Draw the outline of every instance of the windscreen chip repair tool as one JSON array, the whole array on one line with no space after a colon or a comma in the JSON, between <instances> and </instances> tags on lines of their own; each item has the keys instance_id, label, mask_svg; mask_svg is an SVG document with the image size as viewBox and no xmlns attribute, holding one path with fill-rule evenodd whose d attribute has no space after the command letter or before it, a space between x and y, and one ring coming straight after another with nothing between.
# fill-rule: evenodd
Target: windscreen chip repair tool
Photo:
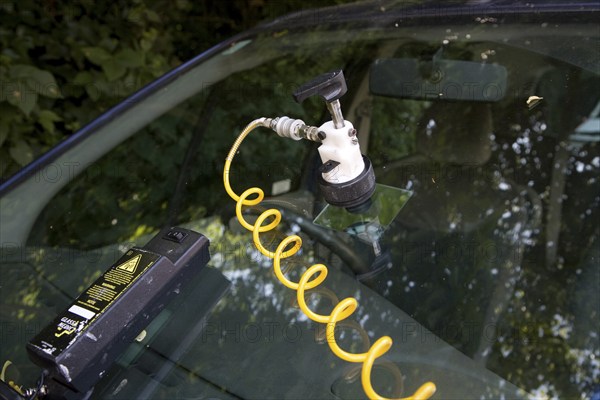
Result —
<instances>
[{"instance_id":1,"label":"windscreen chip repair tool","mask_svg":"<svg viewBox=\"0 0 600 400\"><path fill-rule=\"evenodd\" d=\"M143 247L133 247L114 264L35 337L27 345L28 355L34 363L45 369L44 393L36 393L48 399L78 399L87 398L95 385L127 347L180 290L181 286L202 270L209 260L209 240L199 233L181 228L164 228Z\"/></svg>"},{"instance_id":2,"label":"windscreen chip repair tool","mask_svg":"<svg viewBox=\"0 0 600 400\"><path fill-rule=\"evenodd\" d=\"M375 177L371 163L367 156L362 155L358 144L357 131L349 121L344 120L339 99L347 92L347 85L342 71L339 70L323 74L299 87L292 95L299 104L311 96L319 96L324 100L332 119L319 127L307 126L302 120L285 117L278 117L269 122L269 127L275 131L280 136L299 140L303 138L322 143L318 150L322 163L319 169L318 185L327 203L332 205L345 208L351 212L362 212L370 203L370 199L375 190Z\"/></svg>"},{"instance_id":3,"label":"windscreen chip repair tool","mask_svg":"<svg viewBox=\"0 0 600 400\"><path fill-rule=\"evenodd\" d=\"M380 251L377 241L384 228L382 220L392 221L410 196L408 191L376 184L372 166L368 158L361 153L356 131L351 123L343 119L339 99L348 89L342 71L338 70L321 75L302 86L293 94L298 103L311 96L318 95L324 99L332 119L318 127L306 125L303 120L286 117L267 118L263 117L250 122L238 136L226 157L223 172L224 189L236 203L236 216L241 226L252 232L253 241L259 253L273 260L273 270L277 279L285 286L296 291L298 306L308 319L326 325L327 342L332 352L341 359L353 363L362 363L361 382L366 396L370 399L383 399L372 386L371 373L376 359L384 355L392 347L392 339L388 336L382 336L363 353L352 353L342 349L337 342L335 332L336 324L351 316L358 307L358 300L350 296L337 303L329 315L318 314L311 310L305 299L305 291L319 286L327 278L328 270L324 264L315 264L306 269L297 283L289 280L282 270L282 260L299 252L302 246L302 239L297 233L287 236L272 250L263 245L261 234L276 229L283 218L281 211L275 208L267 208L251 223L244 217L243 206L257 206L264 198L264 191L257 187L248 188L239 195L233 190L230 180L230 171L233 160L245 138L257 127L270 128L280 136L297 140L306 139L321 143L318 150L322 163L320 167L318 180L322 195L328 204L313 222L328 227L363 228L368 231L372 226L374 233L367 238L372 244L376 254ZM436 387L433 382L425 382L408 399L427 399L435 393Z\"/></svg>"},{"instance_id":4,"label":"windscreen chip repair tool","mask_svg":"<svg viewBox=\"0 0 600 400\"><path fill-rule=\"evenodd\" d=\"M252 122L249 127L261 126L273 129L279 136L296 140L307 139L321 144L317 149L321 160L318 170L317 183L324 200L328 203L314 220L315 224L350 234L373 247L374 254L378 256L382 253L378 240L384 231L394 219L413 193L403 189L377 184L372 163L367 156L361 153L357 131L351 122L344 119L341 109L340 99L348 90L342 69L322 74L302 85L293 94L295 101L300 103L310 97L317 96L324 100L331 119L318 127L308 125L302 120L284 116L272 118L260 118Z\"/></svg>"}]
</instances>

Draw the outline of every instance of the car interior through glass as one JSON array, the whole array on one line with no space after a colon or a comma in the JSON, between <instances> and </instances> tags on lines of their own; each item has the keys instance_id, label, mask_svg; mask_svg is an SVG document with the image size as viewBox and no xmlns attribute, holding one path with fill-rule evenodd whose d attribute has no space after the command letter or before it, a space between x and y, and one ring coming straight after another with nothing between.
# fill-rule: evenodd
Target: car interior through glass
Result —
<instances>
[{"instance_id":1,"label":"car interior through glass","mask_svg":"<svg viewBox=\"0 0 600 400\"><path fill-rule=\"evenodd\" d=\"M505 15L467 15L387 18L284 28L276 23L199 62L158 90L135 103L2 197L4 242L1 261L0 310L2 329L0 361L11 360L2 374L20 384L34 386L40 370L28 360L24 345L130 247L147 243L162 227L179 226L205 234L211 241L209 265L145 328L146 337L133 343L95 387L91 398L239 399L243 398L364 399L359 366L339 359L329 349L325 325L312 322L299 308L295 293L276 280L270 259L261 255L236 217L235 205L223 188L222 173L228 149L247 123L260 117L290 116L317 127L331 118L321 98L310 98L299 105L291 95L301 85L326 72L343 69L348 91L340 99L344 118L355 126L361 151L371 160L378 188L402 189L403 196L381 200L381 208L394 210L371 236L368 223L315 222L326 205L317 182L322 162L315 142L288 140L263 127L249 135L236 154L229 177L237 194L255 185L266 191L264 201L242 210L252 224L264 209L279 208L283 219L277 228L260 234L264 245L272 249L290 233L302 237L302 250L281 262L285 277L296 283L308 266L322 262L330 270L324 283L305 293L309 308L326 316L341 299L352 296L360 303L354 314L336 325L336 343L354 353L365 352L379 336L390 335L395 345L374 364L370 379L384 397L410 396L423 382L435 382L437 398L590 398L597 395L600 376L599 251L600 92L597 21L578 13L529 13Z\"/></svg>"}]
</instances>

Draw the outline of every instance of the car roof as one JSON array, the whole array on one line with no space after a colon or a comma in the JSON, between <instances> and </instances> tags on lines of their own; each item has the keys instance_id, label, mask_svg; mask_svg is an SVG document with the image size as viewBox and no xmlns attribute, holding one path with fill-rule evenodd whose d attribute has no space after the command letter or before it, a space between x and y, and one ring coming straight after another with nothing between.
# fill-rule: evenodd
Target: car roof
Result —
<instances>
[{"instance_id":1,"label":"car roof","mask_svg":"<svg viewBox=\"0 0 600 400\"><path fill-rule=\"evenodd\" d=\"M497 14L548 13L580 12L600 11L600 3L596 1L568 2L564 1L544 1L538 0L530 1L508 0L493 1L489 0L450 0L442 2L429 0L424 1L406 0L396 0L376 1L365 1L321 8L313 10L306 10L298 11L259 25L258 27L263 29L284 28L294 28L298 26L311 26L336 22L367 21L371 24L373 20L386 21L395 21L399 18L435 18L453 16L475 17L479 16Z\"/></svg>"}]
</instances>

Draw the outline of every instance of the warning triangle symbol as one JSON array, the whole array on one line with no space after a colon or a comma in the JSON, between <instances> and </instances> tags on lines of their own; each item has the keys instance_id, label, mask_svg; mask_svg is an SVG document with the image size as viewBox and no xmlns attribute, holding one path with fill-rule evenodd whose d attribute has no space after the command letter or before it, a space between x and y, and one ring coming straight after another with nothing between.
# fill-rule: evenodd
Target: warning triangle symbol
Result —
<instances>
[{"instance_id":1,"label":"warning triangle symbol","mask_svg":"<svg viewBox=\"0 0 600 400\"><path fill-rule=\"evenodd\" d=\"M135 271L138 265L141 258L141 254L138 254L132 258L127 261L124 262L117 267L117 269L123 270L132 273Z\"/></svg>"}]
</instances>

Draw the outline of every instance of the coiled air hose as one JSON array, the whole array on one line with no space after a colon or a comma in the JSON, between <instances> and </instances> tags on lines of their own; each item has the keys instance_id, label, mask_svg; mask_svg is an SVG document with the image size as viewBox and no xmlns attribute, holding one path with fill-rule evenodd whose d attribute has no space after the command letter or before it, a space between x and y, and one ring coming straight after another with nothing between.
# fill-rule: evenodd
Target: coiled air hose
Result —
<instances>
[{"instance_id":1,"label":"coiled air hose","mask_svg":"<svg viewBox=\"0 0 600 400\"><path fill-rule=\"evenodd\" d=\"M354 363L362 363L361 380L364 391L369 399L385 399L374 390L371 381L371 371L375 360L387 352L392 347L392 339L388 336L381 337L364 353L350 353L340 348L335 339L335 328L337 323L349 317L356 310L358 303L356 299L351 297L342 300L335 306L330 315L321 315L310 310L305 301L305 291L319 286L326 278L328 271L326 266L322 264L314 264L303 273L299 282L292 282L285 277L281 269L281 260L290 257L298 252L302 244L301 238L296 235L291 235L282 240L274 252L264 247L259 234L275 229L281 221L281 214L279 210L272 208L262 212L253 225L247 222L242 213L242 206L257 206L264 198L264 191L257 187L252 187L244 191L241 195L237 195L231 187L229 179L231 165L234 157L244 139L255 129L259 127L270 127L270 119L260 118L253 121L241 132L228 153L223 172L223 180L225 189L229 195L236 203L236 216L242 226L252 232L254 245L264 255L273 259L273 264L275 275L282 284L289 288L297 291L297 299L300 309L313 321L326 324L326 335L329 346L334 354L343 360ZM432 396L436 390L435 384L431 382L426 382L411 396L404 399L424 400ZM270 218L273 220L264 226L265 221Z\"/></svg>"}]
</instances>

